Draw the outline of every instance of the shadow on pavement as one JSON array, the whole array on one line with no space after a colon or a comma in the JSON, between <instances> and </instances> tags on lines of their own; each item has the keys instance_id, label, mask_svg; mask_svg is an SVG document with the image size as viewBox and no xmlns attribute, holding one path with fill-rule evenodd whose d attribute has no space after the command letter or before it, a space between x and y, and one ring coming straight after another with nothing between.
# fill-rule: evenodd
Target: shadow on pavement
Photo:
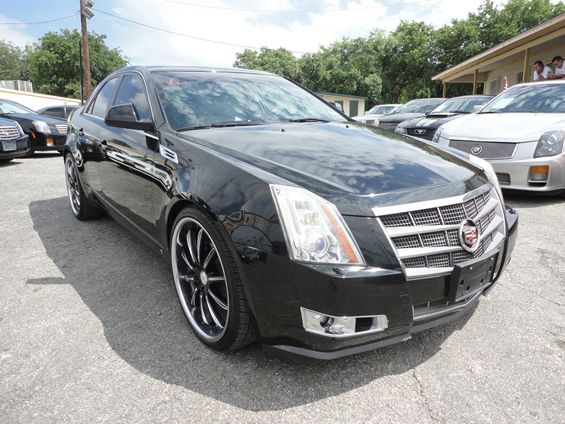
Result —
<instances>
[{"instance_id":1,"label":"shadow on pavement","mask_svg":"<svg viewBox=\"0 0 565 424\"><path fill-rule=\"evenodd\" d=\"M565 191L560 193L553 193L549 194L545 193L539 193L511 191L503 191L504 201L509 206L517 208L535 208L549 205L565 203Z\"/></svg>"},{"instance_id":2,"label":"shadow on pavement","mask_svg":"<svg viewBox=\"0 0 565 424\"><path fill-rule=\"evenodd\" d=\"M265 353L256 344L236 352L222 354L208 349L193 335L180 309L167 263L109 218L86 222L80 222L72 217L65 197L31 202L30 211L34 226L50 258L62 272L63 278L43 278L28 280L30 285L70 284L102 324L107 342L122 359L138 370L153 378L183 387L195 392L244 409L255 411L284 409L335 396L363 386L384 376L403 373L417 366L438 352L446 338L465 324L472 311L459 321L415 336L411 341L364 354L329 362L310 365L295 365L281 361Z\"/></svg>"}]
</instances>

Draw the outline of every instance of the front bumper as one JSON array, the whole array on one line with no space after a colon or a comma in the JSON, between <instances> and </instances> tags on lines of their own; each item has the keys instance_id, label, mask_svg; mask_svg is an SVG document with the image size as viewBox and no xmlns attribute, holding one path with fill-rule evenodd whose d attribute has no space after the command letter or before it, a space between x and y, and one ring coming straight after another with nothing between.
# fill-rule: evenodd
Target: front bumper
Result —
<instances>
[{"instance_id":1,"label":"front bumper","mask_svg":"<svg viewBox=\"0 0 565 424\"><path fill-rule=\"evenodd\" d=\"M518 216L512 209L507 208L505 213L507 224L507 238L498 246L499 254L496 264L494 281L456 303L448 304L446 300L449 276L435 277L423 280L407 281L400 268L390 269L370 267L349 269L327 266L310 266L293 263L288 273L288 261L274 255L254 255L263 263L250 266L252 261L244 261L244 270L249 300L256 318L261 342L270 350L284 356L290 355L319 360L328 360L371 350L411 339L412 334L455 320L474 307L482 295L492 288L509 261L516 241ZM386 315L389 327L381 332L341 337L314 334L304 329L301 314L301 307L333 316L353 317Z\"/></svg>"},{"instance_id":2,"label":"front bumper","mask_svg":"<svg viewBox=\"0 0 565 424\"><path fill-rule=\"evenodd\" d=\"M62 134L46 134L35 132L31 132L30 136L30 140L31 150L36 151L63 151L66 141L66 135Z\"/></svg>"},{"instance_id":3,"label":"front bumper","mask_svg":"<svg viewBox=\"0 0 565 424\"><path fill-rule=\"evenodd\" d=\"M29 143L29 139L27 135L25 135L16 140L16 151L4 151L3 148L2 143L0 143L0 159L10 159L24 156L28 154L30 150Z\"/></svg>"}]
</instances>

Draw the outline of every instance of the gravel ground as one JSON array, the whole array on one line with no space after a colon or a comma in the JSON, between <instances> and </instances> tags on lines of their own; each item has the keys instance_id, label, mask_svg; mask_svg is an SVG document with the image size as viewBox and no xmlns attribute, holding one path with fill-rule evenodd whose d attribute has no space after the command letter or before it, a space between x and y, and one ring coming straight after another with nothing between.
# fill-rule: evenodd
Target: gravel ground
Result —
<instances>
[{"instance_id":1,"label":"gravel ground","mask_svg":"<svg viewBox=\"0 0 565 424\"><path fill-rule=\"evenodd\" d=\"M457 322L418 335L406 343L328 363L307 366L284 363L253 346L235 353L219 354L204 347L190 331L178 305L168 265L109 218L82 223L72 217L65 195L62 157L45 154L33 159L16 160L0 167L0 418L1 423L158 422L504 422L565 422L565 323L564 314L565 254L564 243L565 198L508 197L506 202L520 210L520 237L511 263L501 281L473 312Z\"/></svg>"}]
</instances>

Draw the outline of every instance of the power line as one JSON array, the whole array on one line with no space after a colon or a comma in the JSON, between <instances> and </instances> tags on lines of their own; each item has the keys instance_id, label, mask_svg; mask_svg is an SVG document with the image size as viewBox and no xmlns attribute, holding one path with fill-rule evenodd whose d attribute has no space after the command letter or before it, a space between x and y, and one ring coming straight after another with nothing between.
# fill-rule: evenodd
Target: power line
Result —
<instances>
[{"instance_id":1,"label":"power line","mask_svg":"<svg viewBox=\"0 0 565 424\"><path fill-rule=\"evenodd\" d=\"M194 3L178 0L165 0L166 2L188 6L190 7L239 12L268 13L322 13L358 11L367 10L380 9L390 7L395 7L421 3L427 3L431 0L400 1L392 5L381 4L373 6L365 6L349 8L333 8L326 9L322 8L302 9L264 9L244 8L240 8L224 6L207 5L198 3Z\"/></svg>"},{"instance_id":2,"label":"power line","mask_svg":"<svg viewBox=\"0 0 565 424\"><path fill-rule=\"evenodd\" d=\"M0 22L0 25L32 25L45 24L49 23L56 22L74 17L78 16L79 12L78 11L73 14L49 20L32 22Z\"/></svg>"},{"instance_id":3,"label":"power line","mask_svg":"<svg viewBox=\"0 0 565 424\"><path fill-rule=\"evenodd\" d=\"M99 9L93 8L97 12L117 19L155 30L166 33L206 42L235 47L246 48L257 50L261 48L256 46L244 45L223 41L210 39L191 35L157 27L140 22L136 21L113 14ZM308 54L312 52L298 51L291 51L291 53L302 54Z\"/></svg>"}]
</instances>

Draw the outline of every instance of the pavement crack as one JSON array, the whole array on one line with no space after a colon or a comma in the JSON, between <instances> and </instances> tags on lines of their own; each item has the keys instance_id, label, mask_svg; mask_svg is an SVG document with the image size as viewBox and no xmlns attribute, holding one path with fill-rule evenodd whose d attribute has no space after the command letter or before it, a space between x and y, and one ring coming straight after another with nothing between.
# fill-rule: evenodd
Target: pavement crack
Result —
<instances>
[{"instance_id":1,"label":"pavement crack","mask_svg":"<svg viewBox=\"0 0 565 424\"><path fill-rule=\"evenodd\" d=\"M544 300L557 306L564 306L564 304L554 300L548 298L532 290L528 289L527 290L527 291L536 295L543 300Z\"/></svg>"},{"instance_id":2,"label":"pavement crack","mask_svg":"<svg viewBox=\"0 0 565 424\"><path fill-rule=\"evenodd\" d=\"M427 396L426 397L425 389L416 372L416 368L412 370L412 375L418 387L418 392L423 401L429 416L432 422L438 422L440 421L432 409Z\"/></svg>"}]
</instances>

